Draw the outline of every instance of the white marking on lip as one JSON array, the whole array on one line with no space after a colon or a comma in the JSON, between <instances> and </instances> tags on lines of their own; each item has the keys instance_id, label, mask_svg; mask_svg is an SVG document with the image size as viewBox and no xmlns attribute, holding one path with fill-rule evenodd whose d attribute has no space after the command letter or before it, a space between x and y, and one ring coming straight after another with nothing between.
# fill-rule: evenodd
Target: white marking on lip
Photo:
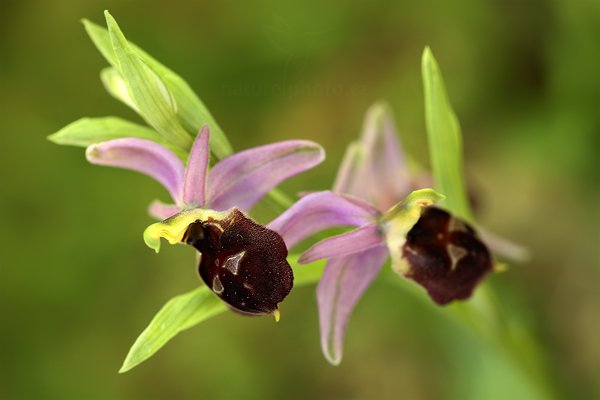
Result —
<instances>
[{"instance_id":1,"label":"white marking on lip","mask_svg":"<svg viewBox=\"0 0 600 400\"><path fill-rule=\"evenodd\" d=\"M449 255L451 259L451 271L455 270L459 261L468 254L468 251L461 247L453 245L454 244L448 244L447 249Z\"/></svg>"},{"instance_id":2,"label":"white marking on lip","mask_svg":"<svg viewBox=\"0 0 600 400\"><path fill-rule=\"evenodd\" d=\"M220 224L212 222L208 222L204 224L207 225L208 225L216 227L220 232L224 232L224 229Z\"/></svg>"},{"instance_id":3,"label":"white marking on lip","mask_svg":"<svg viewBox=\"0 0 600 400\"><path fill-rule=\"evenodd\" d=\"M222 284L218 275L215 275L213 279L212 286L213 291L217 294L219 294L223 293L224 289L223 285Z\"/></svg>"},{"instance_id":4,"label":"white marking on lip","mask_svg":"<svg viewBox=\"0 0 600 400\"><path fill-rule=\"evenodd\" d=\"M224 268L230 271L233 275L237 275L239 271L239 269L240 263L245 254L245 251L240 252L235 255L228 258L227 259L223 265L223 269Z\"/></svg>"},{"instance_id":5,"label":"white marking on lip","mask_svg":"<svg viewBox=\"0 0 600 400\"><path fill-rule=\"evenodd\" d=\"M464 232L468 233L468 229L463 221L457 218L452 217L449 222L448 229L449 232Z\"/></svg>"}]
</instances>

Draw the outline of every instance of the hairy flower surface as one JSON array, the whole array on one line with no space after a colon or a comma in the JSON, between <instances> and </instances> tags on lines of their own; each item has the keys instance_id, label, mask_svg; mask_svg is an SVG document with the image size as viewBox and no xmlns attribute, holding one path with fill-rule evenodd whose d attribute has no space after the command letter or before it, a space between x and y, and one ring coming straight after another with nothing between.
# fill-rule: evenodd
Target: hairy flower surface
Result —
<instances>
[{"instance_id":1,"label":"hairy flower surface","mask_svg":"<svg viewBox=\"0 0 600 400\"><path fill-rule=\"evenodd\" d=\"M376 105L368 112L361 140L349 147L337 176L333 191L309 193L268 226L281 234L289 248L317 231L338 226L355 226L355 230L320 241L303 254L299 262L308 263L325 257L329 261L317 289L322 348L325 356L333 365L341 362L345 330L353 308L391 255L393 270L423 285L434 301L440 304L468 297L476 285L492 268L491 256L483 243L477 238L473 229L447 212L428 207L445 198L430 189L414 190L418 179L411 180L390 113L386 106Z\"/></svg>"},{"instance_id":2,"label":"hairy flower surface","mask_svg":"<svg viewBox=\"0 0 600 400\"><path fill-rule=\"evenodd\" d=\"M91 163L134 170L150 176L160 182L169 192L175 204L152 203L149 209L150 214L163 221L150 225L144 232L144 239L147 245L159 252L161 237L172 244L183 243L193 246L199 251L198 271L203 281L224 301L235 310L248 314L269 314L277 312L277 304L285 298L292 288L293 276L286 258L288 253L284 241L278 233L255 222L244 214L269 191L283 181L320 163L324 157L323 149L314 142L297 140L279 142L242 151L220 161L209 172L209 129L205 125L198 135L191 149L187 165L183 164L175 154L156 142L135 138L117 139L89 146L86 152L87 158Z\"/></svg>"}]
</instances>

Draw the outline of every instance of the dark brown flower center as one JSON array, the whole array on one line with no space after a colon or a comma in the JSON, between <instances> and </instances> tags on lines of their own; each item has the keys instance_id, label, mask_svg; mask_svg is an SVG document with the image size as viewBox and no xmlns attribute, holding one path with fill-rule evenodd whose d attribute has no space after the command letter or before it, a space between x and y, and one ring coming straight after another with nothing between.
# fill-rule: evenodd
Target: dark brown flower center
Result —
<instances>
[{"instance_id":1,"label":"dark brown flower center","mask_svg":"<svg viewBox=\"0 0 600 400\"><path fill-rule=\"evenodd\" d=\"M477 236L473 228L463 221L436 207L429 207L424 209L420 218L413 228L408 232L406 241L402 249L402 255L408 262L410 268L406 276L422 285L434 301L439 304L446 304L454 300L468 298L479 281L492 270L492 259L490 253L485 245Z\"/></svg>"},{"instance_id":2,"label":"dark brown flower center","mask_svg":"<svg viewBox=\"0 0 600 400\"><path fill-rule=\"evenodd\" d=\"M284 242L279 234L256 223L247 217L239 209L235 209L228 217L222 220L198 221L190 224L183 238L184 242L194 247L200 252L199 273L204 282L224 301L237 311L248 314L270 314L277 310L278 305L291 291L293 284L292 270L286 260L288 252Z\"/></svg>"}]
</instances>

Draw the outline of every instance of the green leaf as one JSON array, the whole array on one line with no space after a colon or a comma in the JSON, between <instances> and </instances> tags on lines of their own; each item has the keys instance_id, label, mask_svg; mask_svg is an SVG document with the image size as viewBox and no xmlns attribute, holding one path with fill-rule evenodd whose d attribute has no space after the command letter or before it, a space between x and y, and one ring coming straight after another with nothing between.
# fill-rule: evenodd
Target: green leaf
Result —
<instances>
[{"instance_id":1,"label":"green leaf","mask_svg":"<svg viewBox=\"0 0 600 400\"><path fill-rule=\"evenodd\" d=\"M168 148L180 157L185 157L185 152L167 142L155 131L145 126L141 125L116 117L100 117L98 118L81 118L66 126L57 132L48 136L49 140L57 144L84 147L97 143L109 140L127 137L133 137L155 141L163 145Z\"/></svg>"},{"instance_id":2,"label":"green leaf","mask_svg":"<svg viewBox=\"0 0 600 400\"><path fill-rule=\"evenodd\" d=\"M170 90L178 103L178 116L182 124L188 132L193 132L194 137L205 124L209 126L211 131L211 151L218 160L225 158L233 153L233 149L227 138L221 128L200 99L191 89L185 81L177 75L166 69L158 73Z\"/></svg>"},{"instance_id":3,"label":"green leaf","mask_svg":"<svg viewBox=\"0 0 600 400\"><path fill-rule=\"evenodd\" d=\"M128 42L115 21L109 13L105 12L107 24L114 52L118 61L118 69L127 86L128 92L143 118L162 135L165 139L186 150L190 148L192 139L179 122L175 114L177 105L170 92L160 78L137 54L134 50L130 49Z\"/></svg>"},{"instance_id":4,"label":"green leaf","mask_svg":"<svg viewBox=\"0 0 600 400\"><path fill-rule=\"evenodd\" d=\"M430 155L432 166L435 188L446 196L445 205L452 213L472 223L472 217L464 181L462 136L458 120L450 104L439 67L428 46L424 51L422 59L422 72L425 96L425 113Z\"/></svg>"},{"instance_id":5,"label":"green leaf","mask_svg":"<svg viewBox=\"0 0 600 400\"><path fill-rule=\"evenodd\" d=\"M204 285L187 293L174 297L166 303L136 340L130 350L119 372L124 373L148 359L179 333L196 325L210 318L225 312L229 308L206 286ZM325 259L311 264L299 266L297 262L300 254L293 254L287 258L294 270L294 283L295 287L318 282L323 272L325 265Z\"/></svg>"},{"instance_id":6,"label":"green leaf","mask_svg":"<svg viewBox=\"0 0 600 400\"><path fill-rule=\"evenodd\" d=\"M82 22L87 33L96 47L111 66L115 68L119 66L117 58L113 49L112 43L107 29L92 22L86 19L82 19Z\"/></svg>"},{"instance_id":7,"label":"green leaf","mask_svg":"<svg viewBox=\"0 0 600 400\"><path fill-rule=\"evenodd\" d=\"M222 159L233 153L233 149L222 130L203 103L188 85L184 79L159 62L133 43L129 42L129 46L160 78L170 91L177 104L177 116L184 129L191 135L195 136L203 125L208 124L211 130L211 150L217 159ZM118 61L112 46L109 33L106 29L87 20L83 20L84 27L95 45L108 62L115 68L119 67Z\"/></svg>"},{"instance_id":8,"label":"green leaf","mask_svg":"<svg viewBox=\"0 0 600 400\"><path fill-rule=\"evenodd\" d=\"M167 302L137 339L130 350L119 372L123 373L133 368L150 357L178 333L227 310L227 306L204 285L190 292L175 297Z\"/></svg>"},{"instance_id":9,"label":"green leaf","mask_svg":"<svg viewBox=\"0 0 600 400\"><path fill-rule=\"evenodd\" d=\"M101 80L105 88L110 95L128 106L139 114L140 113L129 93L125 82L116 68L108 67L103 69L100 74Z\"/></svg>"}]
</instances>

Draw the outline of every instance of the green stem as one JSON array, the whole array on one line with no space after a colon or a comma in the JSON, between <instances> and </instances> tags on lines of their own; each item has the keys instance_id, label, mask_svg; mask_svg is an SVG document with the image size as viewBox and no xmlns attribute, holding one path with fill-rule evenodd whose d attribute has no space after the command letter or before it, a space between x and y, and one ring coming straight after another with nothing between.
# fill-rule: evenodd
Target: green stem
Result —
<instances>
[{"instance_id":1,"label":"green stem","mask_svg":"<svg viewBox=\"0 0 600 400\"><path fill-rule=\"evenodd\" d=\"M265 199L269 207L272 207L273 211L280 214L289 208L295 202L292 198L279 189L272 189L267 195Z\"/></svg>"},{"instance_id":2,"label":"green stem","mask_svg":"<svg viewBox=\"0 0 600 400\"><path fill-rule=\"evenodd\" d=\"M498 354L505 357L516 371L520 371L522 376L537 390L541 398L548 399L555 399L557 391L544 362L546 357L531 333L523 327L520 321L503 312L490 285L486 284L481 285L473 297L467 301L457 302L445 307L433 307L427 296L423 295L421 288L415 285L408 284L387 268L384 276L388 282L402 288L427 304L429 309L451 322L456 326L466 331L483 344Z\"/></svg>"}]
</instances>

